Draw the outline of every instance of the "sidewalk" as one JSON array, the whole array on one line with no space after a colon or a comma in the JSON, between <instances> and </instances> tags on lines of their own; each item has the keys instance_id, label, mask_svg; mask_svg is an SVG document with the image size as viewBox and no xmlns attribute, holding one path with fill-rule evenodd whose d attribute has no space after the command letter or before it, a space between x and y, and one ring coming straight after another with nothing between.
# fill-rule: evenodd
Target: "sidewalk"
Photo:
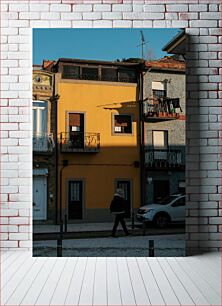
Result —
<instances>
[{"instance_id":1,"label":"sidewalk","mask_svg":"<svg viewBox=\"0 0 222 306\"><path fill-rule=\"evenodd\" d=\"M67 232L91 232L102 231L111 231L113 226L113 222L108 222L104 223L86 223L68 224L67 227ZM60 226L58 225L33 225L33 232L37 234L38 233L55 233L60 231ZM126 222L127 227L130 229L132 228L132 223L130 222ZM134 222L136 228L137 227L142 224L140 223ZM117 229L121 229L121 225L119 225ZM64 230L64 226L63 224L63 228Z\"/></svg>"}]
</instances>

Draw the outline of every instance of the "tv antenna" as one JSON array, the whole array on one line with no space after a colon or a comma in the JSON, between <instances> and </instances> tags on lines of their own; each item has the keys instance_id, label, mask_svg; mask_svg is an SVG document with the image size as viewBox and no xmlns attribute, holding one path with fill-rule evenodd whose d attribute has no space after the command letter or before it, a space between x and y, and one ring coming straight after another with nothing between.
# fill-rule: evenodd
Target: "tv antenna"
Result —
<instances>
[{"instance_id":1,"label":"tv antenna","mask_svg":"<svg viewBox=\"0 0 222 306\"><path fill-rule=\"evenodd\" d=\"M136 47L137 47L141 46L142 58L143 60L144 58L144 45L148 43L149 43L149 41L145 41L144 35L142 30L140 31L141 37L141 44L137 45Z\"/></svg>"}]
</instances>

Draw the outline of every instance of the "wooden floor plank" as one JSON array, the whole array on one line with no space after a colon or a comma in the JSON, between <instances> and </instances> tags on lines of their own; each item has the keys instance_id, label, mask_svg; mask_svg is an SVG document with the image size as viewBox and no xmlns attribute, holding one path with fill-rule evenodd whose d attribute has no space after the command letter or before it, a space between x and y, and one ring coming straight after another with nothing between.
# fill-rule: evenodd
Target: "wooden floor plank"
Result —
<instances>
[{"instance_id":1,"label":"wooden floor plank","mask_svg":"<svg viewBox=\"0 0 222 306\"><path fill-rule=\"evenodd\" d=\"M50 305L51 300L58 282L62 274L63 270L64 267L67 260L66 258L57 258L55 269L53 269L39 296L35 304L36 305Z\"/></svg>"},{"instance_id":2,"label":"wooden floor plank","mask_svg":"<svg viewBox=\"0 0 222 306\"><path fill-rule=\"evenodd\" d=\"M221 260L220 256L216 256L217 253L213 253L211 254L196 256L195 257L200 263L206 267L210 266L211 272L215 274L216 277L218 274L218 267L220 270L221 264Z\"/></svg>"},{"instance_id":3,"label":"wooden floor plank","mask_svg":"<svg viewBox=\"0 0 222 306\"><path fill-rule=\"evenodd\" d=\"M195 283L194 281L193 283L192 277L185 272L173 257L168 257L170 258L166 258L166 259L171 267L175 273L176 274L179 276L180 280L187 291L196 305L209 305L209 302L203 295L199 290Z\"/></svg>"},{"instance_id":4,"label":"wooden floor plank","mask_svg":"<svg viewBox=\"0 0 222 306\"><path fill-rule=\"evenodd\" d=\"M104 257L99 257L101 258L97 258L95 270L94 290L93 293L93 305L107 305L107 275L106 258Z\"/></svg>"},{"instance_id":5,"label":"wooden floor plank","mask_svg":"<svg viewBox=\"0 0 222 306\"><path fill-rule=\"evenodd\" d=\"M157 260L159 263L161 267L163 272L174 290L175 293L181 305L195 305L194 301L193 301L191 296L188 293L178 277L173 270L165 258L158 257Z\"/></svg>"},{"instance_id":6,"label":"wooden floor plank","mask_svg":"<svg viewBox=\"0 0 222 306\"><path fill-rule=\"evenodd\" d=\"M38 258L38 259L32 266L24 276L21 281L13 292L10 296L6 303L6 305L20 305L23 299L30 287L35 278L38 274L42 267L47 261L47 258ZM7 287L7 288L10 287L11 284L10 283Z\"/></svg>"},{"instance_id":7,"label":"wooden floor plank","mask_svg":"<svg viewBox=\"0 0 222 306\"><path fill-rule=\"evenodd\" d=\"M20 258L22 255L23 257L23 253L21 252L14 252L16 253L12 256L11 256L5 261L1 264L1 273L5 273L9 267L13 266L11 265L16 265L16 260Z\"/></svg>"},{"instance_id":8,"label":"wooden floor plank","mask_svg":"<svg viewBox=\"0 0 222 306\"><path fill-rule=\"evenodd\" d=\"M159 287L150 268L146 259L147 258L141 257L136 259L138 264L139 269L145 285L147 292L151 305L165 305L164 299L163 298Z\"/></svg>"},{"instance_id":9,"label":"wooden floor plank","mask_svg":"<svg viewBox=\"0 0 222 306\"><path fill-rule=\"evenodd\" d=\"M17 271L22 268L23 264L26 263L26 259L27 261L30 257L27 253L23 253L23 255L21 251L21 255L14 264L9 267L5 273L3 271L1 274L1 281L2 279L1 286L1 291L5 285L6 286L8 282L10 282L14 275L15 275L20 272Z\"/></svg>"},{"instance_id":10,"label":"wooden floor plank","mask_svg":"<svg viewBox=\"0 0 222 306\"><path fill-rule=\"evenodd\" d=\"M163 272L157 260L157 258L147 258L147 261L152 271L162 295L167 306L168 305L178 305L180 304L175 292L171 285Z\"/></svg>"},{"instance_id":11,"label":"wooden floor plank","mask_svg":"<svg viewBox=\"0 0 222 306\"><path fill-rule=\"evenodd\" d=\"M103 258L43 258L31 257L30 251L17 254L17 252L8 252L10 256L5 255L3 263L4 272L2 276L1 305L8 305L71 305L125 305L195 305L220 305L220 285L215 286L220 280L220 271L221 263L220 253L200 255L191 257L170 258L117 258L113 257Z\"/></svg>"},{"instance_id":12,"label":"wooden floor plank","mask_svg":"<svg viewBox=\"0 0 222 306\"><path fill-rule=\"evenodd\" d=\"M26 275L31 269L37 260L37 258L33 260L33 258L29 257L24 264L17 269L13 276L10 280L10 282L4 283L4 277L3 280L3 287L1 291L1 303L4 305L6 302L16 289L18 285L22 282Z\"/></svg>"},{"instance_id":13,"label":"wooden floor plank","mask_svg":"<svg viewBox=\"0 0 222 306\"><path fill-rule=\"evenodd\" d=\"M132 285L128 268L126 260L126 258L122 257L118 257L117 260L118 274L120 286L120 290L121 294L122 305L136 305L136 302L134 294Z\"/></svg>"},{"instance_id":14,"label":"wooden floor plank","mask_svg":"<svg viewBox=\"0 0 222 306\"><path fill-rule=\"evenodd\" d=\"M79 257L77 261L75 269L73 274L72 277L69 288L68 289L67 294L64 305L78 305L80 293L81 291L83 280L86 268L87 260L87 258L85 257Z\"/></svg>"},{"instance_id":15,"label":"wooden floor plank","mask_svg":"<svg viewBox=\"0 0 222 306\"><path fill-rule=\"evenodd\" d=\"M52 298L50 305L64 305L66 298L70 285L74 271L75 270L78 259L79 258L68 258L62 274L60 278Z\"/></svg>"},{"instance_id":16,"label":"wooden floor plank","mask_svg":"<svg viewBox=\"0 0 222 306\"><path fill-rule=\"evenodd\" d=\"M119 282L117 266L117 258L115 257L108 257L107 260L107 293L108 305L122 305L120 290L120 286Z\"/></svg>"},{"instance_id":17,"label":"wooden floor plank","mask_svg":"<svg viewBox=\"0 0 222 306\"><path fill-rule=\"evenodd\" d=\"M1 251L0 254L0 262L1 264L9 258L9 257L14 255L14 252L10 251Z\"/></svg>"},{"instance_id":18,"label":"wooden floor plank","mask_svg":"<svg viewBox=\"0 0 222 306\"><path fill-rule=\"evenodd\" d=\"M95 270L96 262L97 258L95 257L89 257L87 261L87 263L84 277L80 294L79 302L78 305L92 305L93 301L93 290L94 286Z\"/></svg>"},{"instance_id":19,"label":"wooden floor plank","mask_svg":"<svg viewBox=\"0 0 222 306\"><path fill-rule=\"evenodd\" d=\"M53 268L55 268L55 266L57 258L50 258L50 260L47 260L45 264L44 264L36 277L30 286L30 287L23 299L20 305L35 305L35 304L49 277L49 276L52 272Z\"/></svg>"},{"instance_id":20,"label":"wooden floor plank","mask_svg":"<svg viewBox=\"0 0 222 306\"><path fill-rule=\"evenodd\" d=\"M141 276L140 271L137 264L136 258L132 257L129 257L125 260L127 260L127 263L130 276L133 289L135 297L136 303L138 305L150 305L150 301L147 294L146 288L144 284L143 280Z\"/></svg>"},{"instance_id":21,"label":"wooden floor plank","mask_svg":"<svg viewBox=\"0 0 222 306\"><path fill-rule=\"evenodd\" d=\"M213 288L202 278L200 273L195 271L196 270L192 267L191 267L189 263L184 260L180 258L176 259L176 260L183 270L192 277L192 279L195 283L199 290L203 295L209 302L212 305L219 305L221 301L220 296L216 291L214 288Z\"/></svg>"},{"instance_id":22,"label":"wooden floor plank","mask_svg":"<svg viewBox=\"0 0 222 306\"><path fill-rule=\"evenodd\" d=\"M218 294L222 293L221 292L221 266L219 263L217 273L213 272L211 267L212 265L211 264L205 265L204 266L203 262L195 257L191 257L183 259L188 263L189 263L192 268L193 269L198 273L200 273L201 277L213 288L215 289Z\"/></svg>"}]
</instances>

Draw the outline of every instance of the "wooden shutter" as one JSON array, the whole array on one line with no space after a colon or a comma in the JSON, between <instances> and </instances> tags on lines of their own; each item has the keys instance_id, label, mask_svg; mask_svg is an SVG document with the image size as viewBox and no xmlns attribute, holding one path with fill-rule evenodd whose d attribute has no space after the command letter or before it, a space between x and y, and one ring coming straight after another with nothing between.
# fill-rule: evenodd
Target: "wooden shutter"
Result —
<instances>
[{"instance_id":1,"label":"wooden shutter","mask_svg":"<svg viewBox=\"0 0 222 306\"><path fill-rule=\"evenodd\" d=\"M80 127L81 126L80 115L81 114L75 113L70 113L69 116L69 126L76 126Z\"/></svg>"}]
</instances>

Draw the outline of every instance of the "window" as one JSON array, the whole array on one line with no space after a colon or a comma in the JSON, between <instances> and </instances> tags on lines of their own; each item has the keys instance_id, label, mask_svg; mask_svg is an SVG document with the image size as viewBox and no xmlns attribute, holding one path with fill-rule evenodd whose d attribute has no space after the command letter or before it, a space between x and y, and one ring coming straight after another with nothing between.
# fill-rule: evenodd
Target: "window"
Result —
<instances>
[{"instance_id":1,"label":"window","mask_svg":"<svg viewBox=\"0 0 222 306\"><path fill-rule=\"evenodd\" d=\"M69 139L71 143L72 148L83 148L84 146L84 114L76 113L69 113Z\"/></svg>"},{"instance_id":2,"label":"window","mask_svg":"<svg viewBox=\"0 0 222 306\"><path fill-rule=\"evenodd\" d=\"M159 98L164 97L166 97L166 89L165 82L154 81L153 83L152 81L152 89L153 97Z\"/></svg>"},{"instance_id":3,"label":"window","mask_svg":"<svg viewBox=\"0 0 222 306\"><path fill-rule=\"evenodd\" d=\"M87 80L98 80L98 68L94 67L82 67L82 79Z\"/></svg>"},{"instance_id":4,"label":"window","mask_svg":"<svg viewBox=\"0 0 222 306\"><path fill-rule=\"evenodd\" d=\"M37 136L45 135L47 132L47 102L43 101L33 101L33 135L39 135Z\"/></svg>"},{"instance_id":5,"label":"window","mask_svg":"<svg viewBox=\"0 0 222 306\"><path fill-rule=\"evenodd\" d=\"M185 190L186 184L185 186L185 181L179 181L178 184L178 189L180 193L185 194Z\"/></svg>"},{"instance_id":6,"label":"window","mask_svg":"<svg viewBox=\"0 0 222 306\"><path fill-rule=\"evenodd\" d=\"M136 83L137 81L136 74L134 70L133 70L122 69L118 71L118 78L119 82L125 82Z\"/></svg>"},{"instance_id":7,"label":"window","mask_svg":"<svg viewBox=\"0 0 222 306\"><path fill-rule=\"evenodd\" d=\"M126 133L127 134L131 134L132 132L132 116L130 115L114 115L114 133L118 133L122 134Z\"/></svg>"},{"instance_id":8,"label":"window","mask_svg":"<svg viewBox=\"0 0 222 306\"><path fill-rule=\"evenodd\" d=\"M153 140L153 147L156 149L167 149L168 147L168 131L161 130L163 131L152 131L153 137L152 136Z\"/></svg>"},{"instance_id":9,"label":"window","mask_svg":"<svg viewBox=\"0 0 222 306\"><path fill-rule=\"evenodd\" d=\"M166 91L164 90L153 90L153 97L159 98L166 97Z\"/></svg>"},{"instance_id":10,"label":"window","mask_svg":"<svg viewBox=\"0 0 222 306\"><path fill-rule=\"evenodd\" d=\"M80 68L79 66L65 65L64 64L63 69L62 78L67 79L79 79L80 77Z\"/></svg>"},{"instance_id":11,"label":"window","mask_svg":"<svg viewBox=\"0 0 222 306\"><path fill-rule=\"evenodd\" d=\"M185 197L181 198L173 203L171 206L172 207L186 206L185 205Z\"/></svg>"},{"instance_id":12,"label":"window","mask_svg":"<svg viewBox=\"0 0 222 306\"><path fill-rule=\"evenodd\" d=\"M48 129L47 110L47 102L43 101L33 101L33 151L47 151L48 149Z\"/></svg>"},{"instance_id":13,"label":"window","mask_svg":"<svg viewBox=\"0 0 222 306\"><path fill-rule=\"evenodd\" d=\"M63 64L62 67L62 78L65 79L88 80L105 81L114 82L118 82L137 83L137 75L135 70L120 67L114 67L112 66L110 67L99 65L94 64L94 66L89 66L91 65L81 63L79 66L74 64Z\"/></svg>"},{"instance_id":14,"label":"window","mask_svg":"<svg viewBox=\"0 0 222 306\"><path fill-rule=\"evenodd\" d=\"M168 151L167 153L168 145L168 131L152 131L153 144L154 152L154 160L167 160L168 156Z\"/></svg>"},{"instance_id":15,"label":"window","mask_svg":"<svg viewBox=\"0 0 222 306\"><path fill-rule=\"evenodd\" d=\"M102 81L106 81L117 82L118 81L117 76L117 69L113 68L102 68L101 71L101 79Z\"/></svg>"}]
</instances>

